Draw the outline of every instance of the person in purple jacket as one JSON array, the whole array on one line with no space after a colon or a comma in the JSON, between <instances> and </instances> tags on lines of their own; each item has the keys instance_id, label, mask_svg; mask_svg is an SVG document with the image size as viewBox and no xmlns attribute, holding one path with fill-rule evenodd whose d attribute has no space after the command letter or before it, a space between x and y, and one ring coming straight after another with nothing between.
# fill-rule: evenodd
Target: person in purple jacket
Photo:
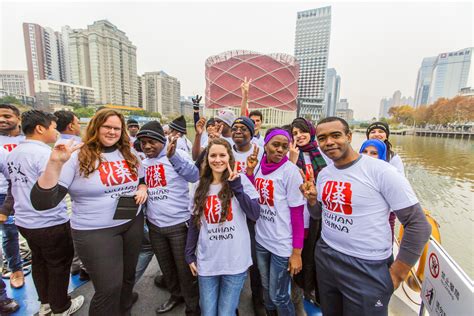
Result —
<instances>
[{"instance_id":1,"label":"person in purple jacket","mask_svg":"<svg viewBox=\"0 0 474 316\"><path fill-rule=\"evenodd\" d=\"M217 138L210 141L202 166L200 183L191 191L190 208L192 215L189 221L189 228L186 246L185 257L193 274L198 276L201 312L205 316L222 316L235 315L242 289L247 276L248 269L252 264L250 237L247 225L247 218L254 221L258 219L260 212L257 193L247 177L238 173L230 144L224 139Z\"/></svg>"},{"instance_id":2,"label":"person in purple jacket","mask_svg":"<svg viewBox=\"0 0 474 316\"><path fill-rule=\"evenodd\" d=\"M259 202L261 209L260 217L256 224L256 248L258 267L261 274L265 305L268 315L295 315L295 308L291 300L288 289L292 276L299 273L302 268L302 260L301 256L304 237L304 222L303 215L305 200L299 188L303 181L299 172L299 168L288 159L287 155L291 137L287 131L278 128L268 130L265 137L265 153L261 162L260 167L254 175L252 171L247 170L247 175L254 178L255 186L259 194Z\"/></svg>"}]
</instances>

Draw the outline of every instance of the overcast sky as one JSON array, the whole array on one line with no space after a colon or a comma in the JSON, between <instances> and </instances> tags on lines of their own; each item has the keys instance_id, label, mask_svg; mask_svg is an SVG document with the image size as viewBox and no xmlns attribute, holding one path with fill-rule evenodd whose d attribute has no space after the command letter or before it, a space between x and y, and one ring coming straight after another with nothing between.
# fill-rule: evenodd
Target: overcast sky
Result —
<instances>
[{"instance_id":1,"label":"overcast sky","mask_svg":"<svg viewBox=\"0 0 474 316\"><path fill-rule=\"evenodd\" d=\"M125 33L137 48L137 59L138 73L163 70L181 81L181 95L203 94L205 88L204 63L207 57L232 49L246 49L266 53L284 53L293 54L297 12L329 5L333 6L329 61L329 67L335 68L342 79L341 97L348 99L357 119L367 119L377 115L380 99L392 95L395 90L400 90L404 96L414 96L417 72L423 58L441 53L473 46L473 6L471 2L446 3L424 2L413 3L385 2L276 2L138 2L12 2L0 0L0 47L0 70L27 70L22 29L22 22L36 23L60 31L61 26L68 25L73 28L85 28L98 19L107 19Z\"/></svg>"}]
</instances>

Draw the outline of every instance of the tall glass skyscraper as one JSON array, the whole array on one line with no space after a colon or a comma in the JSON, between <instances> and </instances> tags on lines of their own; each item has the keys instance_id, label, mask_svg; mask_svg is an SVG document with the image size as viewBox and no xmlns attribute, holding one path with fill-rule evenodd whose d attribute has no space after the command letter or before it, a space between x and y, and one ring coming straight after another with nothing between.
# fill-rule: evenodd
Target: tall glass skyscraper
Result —
<instances>
[{"instance_id":1,"label":"tall glass skyscraper","mask_svg":"<svg viewBox=\"0 0 474 316\"><path fill-rule=\"evenodd\" d=\"M313 120L318 120L326 115L323 110L325 99L325 84L329 50L331 23L331 6L321 8L303 11L297 13L297 17L295 41L295 56L300 64L300 73L298 85L299 116L309 116Z\"/></svg>"},{"instance_id":2,"label":"tall glass skyscraper","mask_svg":"<svg viewBox=\"0 0 474 316\"><path fill-rule=\"evenodd\" d=\"M451 98L459 94L460 90L471 85L473 73L471 73L471 63L473 48L469 47L461 50L439 54L437 57L424 58L418 74L417 84L415 92L415 106L434 103L438 98Z\"/></svg>"}]
</instances>

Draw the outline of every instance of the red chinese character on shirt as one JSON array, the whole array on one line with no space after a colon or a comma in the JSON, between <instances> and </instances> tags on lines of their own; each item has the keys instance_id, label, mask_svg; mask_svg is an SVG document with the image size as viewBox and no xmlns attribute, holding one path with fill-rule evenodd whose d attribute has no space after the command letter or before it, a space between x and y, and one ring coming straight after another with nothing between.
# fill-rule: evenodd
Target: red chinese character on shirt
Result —
<instances>
[{"instance_id":1,"label":"red chinese character on shirt","mask_svg":"<svg viewBox=\"0 0 474 316\"><path fill-rule=\"evenodd\" d=\"M205 218L207 223L211 224L215 224L220 222L222 213L222 207L221 202L218 197L217 195L211 195L207 197L207 199L204 211ZM227 214L226 220L229 221L233 221L232 206L231 200L229 203L229 210Z\"/></svg>"},{"instance_id":2,"label":"red chinese character on shirt","mask_svg":"<svg viewBox=\"0 0 474 316\"><path fill-rule=\"evenodd\" d=\"M152 188L160 186L166 186L167 184L165 172L163 164L161 164L157 165L151 166L146 169L146 183L150 189L151 188Z\"/></svg>"},{"instance_id":3,"label":"red chinese character on shirt","mask_svg":"<svg viewBox=\"0 0 474 316\"><path fill-rule=\"evenodd\" d=\"M352 215L352 197L351 184L346 182L327 181L324 186L322 194L322 201L328 210L333 212L342 213L346 215Z\"/></svg>"},{"instance_id":4,"label":"red chinese character on shirt","mask_svg":"<svg viewBox=\"0 0 474 316\"><path fill-rule=\"evenodd\" d=\"M122 184L137 180L137 175L133 175L125 159L120 161L108 162L101 162L101 163L98 169L102 183L107 186L113 186Z\"/></svg>"},{"instance_id":5,"label":"red chinese character on shirt","mask_svg":"<svg viewBox=\"0 0 474 316\"><path fill-rule=\"evenodd\" d=\"M237 164L237 172L240 173L245 173L246 171L246 162L244 161L238 161L234 162Z\"/></svg>"},{"instance_id":6,"label":"red chinese character on shirt","mask_svg":"<svg viewBox=\"0 0 474 316\"><path fill-rule=\"evenodd\" d=\"M10 152L19 145L15 144L5 144L3 145L4 149L5 149L9 152Z\"/></svg>"},{"instance_id":7,"label":"red chinese character on shirt","mask_svg":"<svg viewBox=\"0 0 474 316\"><path fill-rule=\"evenodd\" d=\"M269 206L274 206L274 188L273 181L268 179L257 178L255 182L255 184L256 188L259 193L260 197L259 199L259 203L263 205L265 204Z\"/></svg>"}]
</instances>

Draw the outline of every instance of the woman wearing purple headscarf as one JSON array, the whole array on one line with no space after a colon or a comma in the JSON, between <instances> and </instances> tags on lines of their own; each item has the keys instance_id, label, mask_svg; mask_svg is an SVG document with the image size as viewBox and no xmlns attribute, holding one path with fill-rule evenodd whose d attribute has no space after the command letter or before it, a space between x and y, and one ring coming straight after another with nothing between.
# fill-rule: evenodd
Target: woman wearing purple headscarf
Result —
<instances>
[{"instance_id":1,"label":"woman wearing purple headscarf","mask_svg":"<svg viewBox=\"0 0 474 316\"><path fill-rule=\"evenodd\" d=\"M268 315L295 315L295 309L288 291L291 277L299 273L302 267L301 251L303 247L304 233L304 224L303 213L305 200L299 188L303 182L297 166L289 161L287 155L291 138L288 132L282 129L269 129L266 134L264 144L265 153L260 166L255 175L247 173L254 180L255 186L259 194L259 203L261 207L260 216L256 223L256 245L257 261L264 291L264 302Z\"/></svg>"}]
</instances>

